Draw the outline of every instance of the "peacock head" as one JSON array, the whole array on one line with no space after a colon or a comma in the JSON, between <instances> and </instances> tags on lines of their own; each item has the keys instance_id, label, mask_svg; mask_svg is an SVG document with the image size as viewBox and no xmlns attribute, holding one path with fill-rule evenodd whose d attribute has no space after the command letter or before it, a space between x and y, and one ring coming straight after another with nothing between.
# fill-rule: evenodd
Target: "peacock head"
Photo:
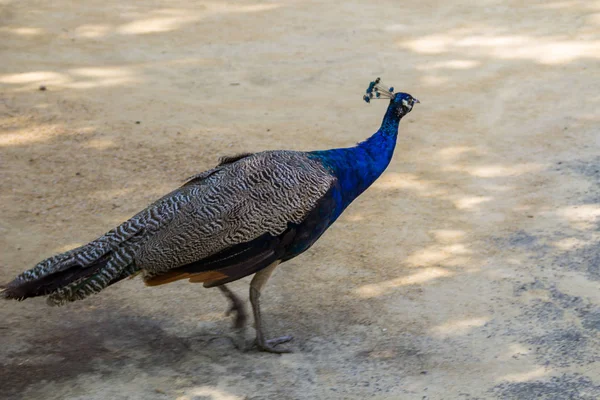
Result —
<instances>
[{"instance_id":1,"label":"peacock head","mask_svg":"<svg viewBox=\"0 0 600 400\"><path fill-rule=\"evenodd\" d=\"M390 99L390 107L393 107L398 116L402 116L410 112L415 104L421 102L409 94L400 92L394 94L394 88L383 85L380 78L378 78L370 83L363 98L368 103L374 99Z\"/></svg>"}]
</instances>

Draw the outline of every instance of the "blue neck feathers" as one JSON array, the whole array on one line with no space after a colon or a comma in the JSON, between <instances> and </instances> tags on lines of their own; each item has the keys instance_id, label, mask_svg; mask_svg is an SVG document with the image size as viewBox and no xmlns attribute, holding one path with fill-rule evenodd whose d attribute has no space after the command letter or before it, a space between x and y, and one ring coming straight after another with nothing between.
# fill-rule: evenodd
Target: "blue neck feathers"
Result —
<instances>
[{"instance_id":1,"label":"blue neck feathers","mask_svg":"<svg viewBox=\"0 0 600 400\"><path fill-rule=\"evenodd\" d=\"M340 186L339 192L334 193L337 202L336 217L357 197L371 185L383 172L391 161L397 138L399 122L402 117L392 102L387 110L380 129L368 139L351 148L343 148L312 152L308 153L309 157L320 160L337 178Z\"/></svg>"}]
</instances>

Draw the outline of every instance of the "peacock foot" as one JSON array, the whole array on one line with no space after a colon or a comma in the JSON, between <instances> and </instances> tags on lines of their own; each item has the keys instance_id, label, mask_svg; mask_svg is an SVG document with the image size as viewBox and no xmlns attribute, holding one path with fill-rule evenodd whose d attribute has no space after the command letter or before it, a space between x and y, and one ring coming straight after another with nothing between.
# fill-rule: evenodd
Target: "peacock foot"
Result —
<instances>
[{"instance_id":1,"label":"peacock foot","mask_svg":"<svg viewBox=\"0 0 600 400\"><path fill-rule=\"evenodd\" d=\"M275 348L280 344L286 343L292 340L294 338L289 335L279 337L267 340L261 340L257 338L255 344L260 351L278 354L287 353L292 353L292 350L285 348Z\"/></svg>"}]
</instances>

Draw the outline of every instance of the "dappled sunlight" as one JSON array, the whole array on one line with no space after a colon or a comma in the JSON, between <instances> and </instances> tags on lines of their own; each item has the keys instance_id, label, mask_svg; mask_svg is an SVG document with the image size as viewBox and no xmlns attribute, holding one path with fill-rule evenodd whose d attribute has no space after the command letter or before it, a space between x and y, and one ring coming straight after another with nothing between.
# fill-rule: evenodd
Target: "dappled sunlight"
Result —
<instances>
[{"instance_id":1,"label":"dappled sunlight","mask_svg":"<svg viewBox=\"0 0 600 400\"><path fill-rule=\"evenodd\" d=\"M447 33L431 35L416 39L398 42L400 47L422 54L431 54L458 53L464 56L479 57L490 57L500 59L526 59L542 64L564 64L580 58L600 58L600 41L587 41L571 40L561 37L538 37L523 35L499 35L495 34L481 35L472 35L462 29Z\"/></svg>"},{"instance_id":2,"label":"dappled sunlight","mask_svg":"<svg viewBox=\"0 0 600 400\"><path fill-rule=\"evenodd\" d=\"M45 82L53 84L63 84L69 81L64 74L62 74L50 71L35 71L37 72L32 72L13 74L0 75L0 83L10 84L14 84L37 83Z\"/></svg>"},{"instance_id":3,"label":"dappled sunlight","mask_svg":"<svg viewBox=\"0 0 600 400\"><path fill-rule=\"evenodd\" d=\"M101 78L110 78L125 77L131 75L133 71L129 70L125 67L98 67L94 68L77 68L68 70L68 72L72 74L77 75L88 77Z\"/></svg>"},{"instance_id":4,"label":"dappled sunlight","mask_svg":"<svg viewBox=\"0 0 600 400\"><path fill-rule=\"evenodd\" d=\"M519 59L523 58L536 60L543 64L563 64L582 57L591 58L600 58L600 41L592 41L584 42L572 40L562 40L558 38L554 40L536 38L525 36L500 36L496 37L482 36L472 36L460 40L455 44L460 47L481 48L488 49L493 57L510 59L514 58Z\"/></svg>"},{"instance_id":5,"label":"dappled sunlight","mask_svg":"<svg viewBox=\"0 0 600 400\"><path fill-rule=\"evenodd\" d=\"M86 89L98 87L115 86L125 84L129 84L142 81L139 78L135 77L135 73L131 68L121 67L108 67L104 68L84 68L69 70L68 72L70 73L74 80L64 85L66 87L76 89ZM79 77L89 78L89 80L82 80Z\"/></svg>"},{"instance_id":6,"label":"dappled sunlight","mask_svg":"<svg viewBox=\"0 0 600 400\"><path fill-rule=\"evenodd\" d=\"M362 221L365 219L363 215L359 213L346 211L347 215L342 216L343 219L349 222L357 222Z\"/></svg>"},{"instance_id":7,"label":"dappled sunlight","mask_svg":"<svg viewBox=\"0 0 600 400\"><path fill-rule=\"evenodd\" d=\"M150 12L134 12L124 13L124 17L132 19L132 21L120 25L98 24L86 24L75 28L74 32L76 37L84 39L95 39L115 34L124 35L143 35L170 32L179 30L208 18L225 14L246 13L254 13L274 10L281 7L280 3L264 4L259 3L253 4L234 4L223 2L202 2L198 7L190 8L165 8L154 10Z\"/></svg>"},{"instance_id":8,"label":"dappled sunlight","mask_svg":"<svg viewBox=\"0 0 600 400\"><path fill-rule=\"evenodd\" d=\"M19 146L27 146L38 143L44 143L49 142L55 139L59 136L66 137L82 137L95 131L95 127L85 126L79 127L75 130L66 129L64 124L51 124L45 123L33 125L25 123L18 119L11 124L14 124L14 129L4 132L0 134L0 147ZM0 119L0 123L10 124L9 119ZM42 109L46 108L46 104L40 104L36 107Z\"/></svg>"},{"instance_id":9,"label":"dappled sunlight","mask_svg":"<svg viewBox=\"0 0 600 400\"><path fill-rule=\"evenodd\" d=\"M217 14L242 13L251 13L274 10L281 7L283 5L276 3L235 4L226 2L206 2L202 4L207 6L207 11Z\"/></svg>"},{"instance_id":10,"label":"dappled sunlight","mask_svg":"<svg viewBox=\"0 0 600 400\"><path fill-rule=\"evenodd\" d=\"M21 36L37 36L41 35L45 33L42 29L33 27L24 27L14 28L6 27L2 27L1 29L0 27L0 32L4 32Z\"/></svg>"},{"instance_id":11,"label":"dappled sunlight","mask_svg":"<svg viewBox=\"0 0 600 400\"><path fill-rule=\"evenodd\" d=\"M104 24L85 24L87 25L82 25L78 27L74 30L74 35L79 38L94 39L100 38L105 36L112 30L111 26Z\"/></svg>"},{"instance_id":12,"label":"dappled sunlight","mask_svg":"<svg viewBox=\"0 0 600 400\"><path fill-rule=\"evenodd\" d=\"M530 5L533 7L541 9L571 9L577 7L587 10L600 10L600 4L596 1L589 1L571 0L569 1L559 1L555 2L541 1L540 4Z\"/></svg>"},{"instance_id":13,"label":"dappled sunlight","mask_svg":"<svg viewBox=\"0 0 600 400\"><path fill-rule=\"evenodd\" d=\"M435 327L431 329L432 335L439 338L445 338L465 335L474 329L482 326L486 324L490 319L489 317L479 317L477 318L470 318L459 320L451 321Z\"/></svg>"},{"instance_id":14,"label":"dappled sunlight","mask_svg":"<svg viewBox=\"0 0 600 400\"><path fill-rule=\"evenodd\" d=\"M147 74L154 68L161 66L216 66L221 65L222 61L218 59L191 57L162 60L147 63L141 63L128 65L114 66L90 67L73 68L67 69L60 73L53 71L39 71L0 75L0 84L10 85L14 87L11 91L16 92L22 92L36 89L41 85L54 88L83 89L124 86L143 82L148 80Z\"/></svg>"},{"instance_id":15,"label":"dappled sunlight","mask_svg":"<svg viewBox=\"0 0 600 400\"><path fill-rule=\"evenodd\" d=\"M518 176L544 170L547 166L547 165L536 163L522 163L524 164L508 165L502 165L498 164L494 165L479 166L463 165L453 165L442 167L445 171L463 172L473 176L484 178L492 178L503 177Z\"/></svg>"},{"instance_id":16,"label":"dappled sunlight","mask_svg":"<svg viewBox=\"0 0 600 400\"><path fill-rule=\"evenodd\" d=\"M438 265L442 265L450 267L457 267L465 265L468 261L468 256L472 254L471 250L461 243L454 243L456 244L444 245L435 244L428 246L413 253L404 260L405 263L412 267L418 267Z\"/></svg>"},{"instance_id":17,"label":"dappled sunlight","mask_svg":"<svg viewBox=\"0 0 600 400\"><path fill-rule=\"evenodd\" d=\"M424 71L428 71L440 69L471 69L476 67L482 64L478 61L474 60L463 60L457 59L455 60L441 61L433 62L421 65L416 67L416 69Z\"/></svg>"},{"instance_id":18,"label":"dappled sunlight","mask_svg":"<svg viewBox=\"0 0 600 400\"><path fill-rule=\"evenodd\" d=\"M436 182L424 180L414 174L404 173L387 172L375 182L372 187L375 188L387 190L394 189L399 189L410 190L416 192L420 195L427 197L441 196L448 192L444 189L436 188Z\"/></svg>"},{"instance_id":19,"label":"dappled sunlight","mask_svg":"<svg viewBox=\"0 0 600 400\"><path fill-rule=\"evenodd\" d=\"M437 151L436 154L438 156L443 160L447 162L451 162L455 161L464 155L471 154L478 154L481 152L478 148L471 146L451 146Z\"/></svg>"},{"instance_id":20,"label":"dappled sunlight","mask_svg":"<svg viewBox=\"0 0 600 400\"><path fill-rule=\"evenodd\" d=\"M481 188L489 192L494 192L503 193L510 192L515 190L515 186L502 184L488 183L481 183Z\"/></svg>"},{"instance_id":21,"label":"dappled sunlight","mask_svg":"<svg viewBox=\"0 0 600 400\"><path fill-rule=\"evenodd\" d=\"M468 210L469 209L475 208L479 205L486 202L493 200L493 198L488 196L467 196L458 199L454 201L456 208Z\"/></svg>"},{"instance_id":22,"label":"dappled sunlight","mask_svg":"<svg viewBox=\"0 0 600 400\"><path fill-rule=\"evenodd\" d=\"M185 11L182 10L180 15L171 17L161 17L142 19L121 26L116 29L117 33L128 35L137 34L144 34L173 31L181 28L183 25L195 22L201 19L201 16L197 15L190 15Z\"/></svg>"},{"instance_id":23,"label":"dappled sunlight","mask_svg":"<svg viewBox=\"0 0 600 400\"><path fill-rule=\"evenodd\" d=\"M454 275L454 273L443 268L434 267L432 268L426 268L410 275L374 284L367 284L355 290L355 293L362 298L368 298L377 297L385 294L389 291L395 288L411 285L420 285L437 279Z\"/></svg>"},{"instance_id":24,"label":"dappled sunlight","mask_svg":"<svg viewBox=\"0 0 600 400\"><path fill-rule=\"evenodd\" d=\"M588 245L593 241L578 239L580 238L569 237L571 238L564 238L559 240L552 243L553 246L563 251L571 251L579 249L584 247Z\"/></svg>"},{"instance_id":25,"label":"dappled sunlight","mask_svg":"<svg viewBox=\"0 0 600 400\"><path fill-rule=\"evenodd\" d=\"M405 42L399 42L400 46L407 48L418 53L429 54L437 54L447 52L453 40L452 36L446 35L431 35L426 37L418 39Z\"/></svg>"},{"instance_id":26,"label":"dappled sunlight","mask_svg":"<svg viewBox=\"0 0 600 400\"><path fill-rule=\"evenodd\" d=\"M538 367L536 368L525 372L519 373L513 373L501 376L496 380L499 382L503 381L514 382L524 382L536 380L543 377L548 375L552 371L545 367Z\"/></svg>"},{"instance_id":27,"label":"dappled sunlight","mask_svg":"<svg viewBox=\"0 0 600 400\"><path fill-rule=\"evenodd\" d=\"M571 227L580 230L590 230L595 229L598 222L598 218L600 217L600 204L586 204L584 205L580 205L563 207L556 211L555 214L569 223Z\"/></svg>"},{"instance_id":28,"label":"dappled sunlight","mask_svg":"<svg viewBox=\"0 0 600 400\"><path fill-rule=\"evenodd\" d=\"M0 147L27 145L47 141L60 134L65 133L60 131L60 125L54 124L39 125L36 129L27 128L23 128L7 133L0 134Z\"/></svg>"},{"instance_id":29,"label":"dappled sunlight","mask_svg":"<svg viewBox=\"0 0 600 400\"><path fill-rule=\"evenodd\" d=\"M124 84L129 84L142 81L136 72L132 67L118 66L120 67L113 67L77 68L67 70L63 73L59 73L50 71L41 71L13 74L0 75L0 83L15 85L23 85L14 91L30 90L40 84L57 87L76 89L88 89L100 87L116 86Z\"/></svg>"},{"instance_id":30,"label":"dappled sunlight","mask_svg":"<svg viewBox=\"0 0 600 400\"><path fill-rule=\"evenodd\" d=\"M246 398L245 396L237 396L229 393L221 389L215 387L209 386L200 386L200 387L189 389L183 390L184 394L180 396L176 397L176 400L195 400L201 398L208 400L242 400Z\"/></svg>"}]
</instances>

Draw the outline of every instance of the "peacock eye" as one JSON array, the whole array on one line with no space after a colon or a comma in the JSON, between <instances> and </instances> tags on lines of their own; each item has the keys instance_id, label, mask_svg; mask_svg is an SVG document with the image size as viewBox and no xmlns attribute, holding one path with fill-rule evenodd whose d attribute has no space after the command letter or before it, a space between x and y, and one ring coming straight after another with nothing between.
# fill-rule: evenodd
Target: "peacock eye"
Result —
<instances>
[{"instance_id":1,"label":"peacock eye","mask_svg":"<svg viewBox=\"0 0 600 400\"><path fill-rule=\"evenodd\" d=\"M402 99L402 102L403 106L408 107L409 105L407 100L406 99Z\"/></svg>"}]
</instances>

